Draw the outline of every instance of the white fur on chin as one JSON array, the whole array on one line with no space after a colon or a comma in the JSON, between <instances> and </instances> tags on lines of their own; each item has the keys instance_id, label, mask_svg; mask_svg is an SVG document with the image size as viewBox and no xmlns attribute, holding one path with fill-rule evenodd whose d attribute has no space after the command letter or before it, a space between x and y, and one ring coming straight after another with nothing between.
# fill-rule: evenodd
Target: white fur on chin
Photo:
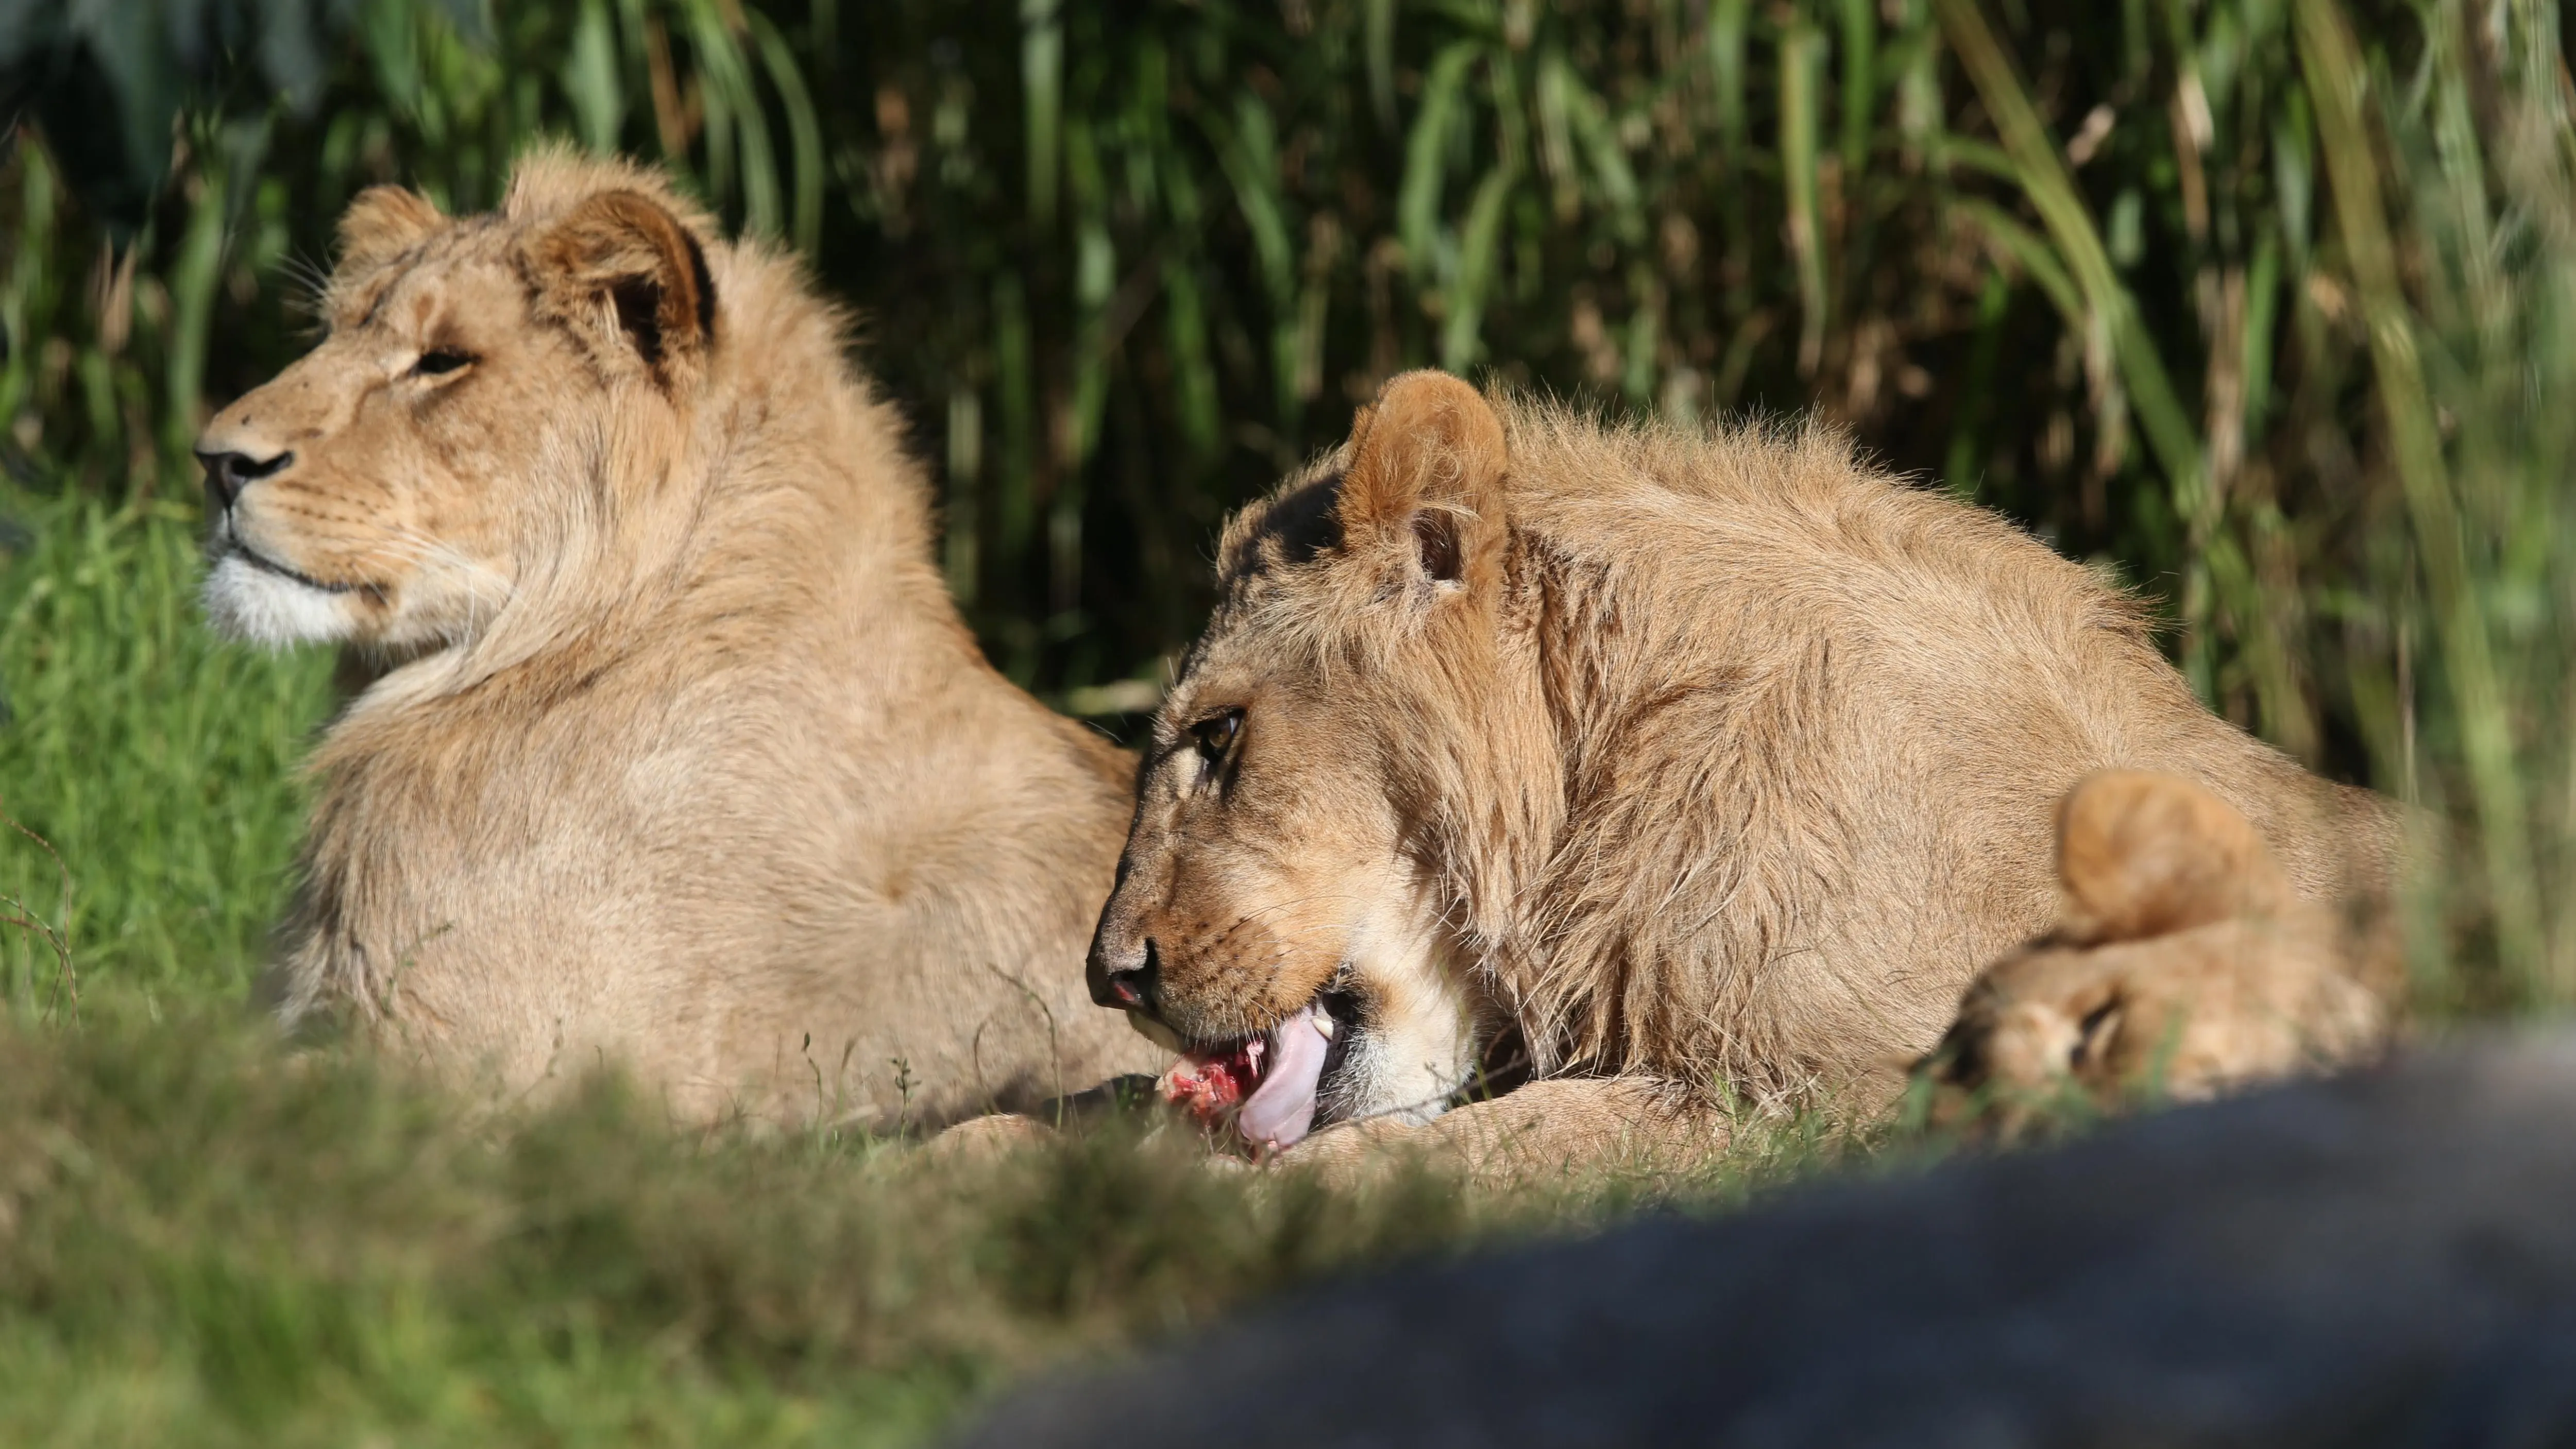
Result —
<instances>
[{"instance_id":1,"label":"white fur on chin","mask_svg":"<svg viewBox=\"0 0 2576 1449\"><path fill-rule=\"evenodd\" d=\"M1339 1117L1382 1116L1418 1126L1445 1112L1449 1097L1466 1084L1474 1069L1477 1035L1476 1004L1464 984L1465 972L1418 887L1377 902L1354 926L1346 946L1346 961L1371 1006L1364 1028L1348 1043L1341 1071L1330 1095Z\"/></svg>"},{"instance_id":2,"label":"white fur on chin","mask_svg":"<svg viewBox=\"0 0 2576 1449\"><path fill-rule=\"evenodd\" d=\"M211 624L220 632L237 639L273 646L345 640L352 634L355 623L345 598L259 568L235 554L216 561L202 589L201 602Z\"/></svg>"}]
</instances>

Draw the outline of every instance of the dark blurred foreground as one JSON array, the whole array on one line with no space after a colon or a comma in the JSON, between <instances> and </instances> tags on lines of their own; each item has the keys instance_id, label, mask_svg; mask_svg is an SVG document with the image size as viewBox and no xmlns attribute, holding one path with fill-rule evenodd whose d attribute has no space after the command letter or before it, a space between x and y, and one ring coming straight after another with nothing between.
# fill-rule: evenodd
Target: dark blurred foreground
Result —
<instances>
[{"instance_id":1,"label":"dark blurred foreground","mask_svg":"<svg viewBox=\"0 0 2576 1449\"><path fill-rule=\"evenodd\" d=\"M2380 1071L2136 1121L2057 1151L1953 1163L1920 1178L1805 1191L1728 1221L1648 1220L1588 1241L1486 1255L1328 1290L1120 1370L1069 1376L1010 1401L964 1443L1022 1446L1223 1443L1234 1449L1279 1445L2558 1445L2576 1442L2576 1032L2475 1040Z\"/></svg>"}]
</instances>

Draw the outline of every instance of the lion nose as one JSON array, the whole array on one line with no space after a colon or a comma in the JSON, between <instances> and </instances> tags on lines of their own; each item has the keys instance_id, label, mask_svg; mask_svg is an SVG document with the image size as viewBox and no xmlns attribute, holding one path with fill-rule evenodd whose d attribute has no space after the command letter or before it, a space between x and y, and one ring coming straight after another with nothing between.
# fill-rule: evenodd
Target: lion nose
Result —
<instances>
[{"instance_id":1,"label":"lion nose","mask_svg":"<svg viewBox=\"0 0 2576 1449\"><path fill-rule=\"evenodd\" d=\"M257 459L240 452L199 450L196 455L205 471L205 485L211 507L218 512L229 510L249 483L275 474L291 464L296 456L290 449L264 459Z\"/></svg>"},{"instance_id":2,"label":"lion nose","mask_svg":"<svg viewBox=\"0 0 2576 1449\"><path fill-rule=\"evenodd\" d=\"M1102 942L1095 941L1089 973L1092 998L1101 1006L1153 1013L1159 985L1159 955L1154 942L1148 937L1128 961L1113 960Z\"/></svg>"}]
</instances>

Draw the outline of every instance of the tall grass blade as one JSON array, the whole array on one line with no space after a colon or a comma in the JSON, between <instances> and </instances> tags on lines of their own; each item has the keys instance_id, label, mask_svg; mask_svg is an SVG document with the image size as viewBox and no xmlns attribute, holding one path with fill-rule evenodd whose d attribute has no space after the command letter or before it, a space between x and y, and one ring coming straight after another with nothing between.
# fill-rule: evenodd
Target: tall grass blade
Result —
<instances>
[{"instance_id":1,"label":"tall grass blade","mask_svg":"<svg viewBox=\"0 0 2576 1449\"><path fill-rule=\"evenodd\" d=\"M2389 430L2393 459L2415 533L2415 550L2427 585L2473 793L2501 955L2510 972L2533 973L2545 962L2537 889L2531 873L2523 790L2510 731L2507 703L2479 602L2472 594L2458 512L2388 229L2371 138L2362 108L2369 80L2350 30L2330 0L2296 0L2300 58L2314 103L2338 223L2368 332L2378 399Z\"/></svg>"}]
</instances>

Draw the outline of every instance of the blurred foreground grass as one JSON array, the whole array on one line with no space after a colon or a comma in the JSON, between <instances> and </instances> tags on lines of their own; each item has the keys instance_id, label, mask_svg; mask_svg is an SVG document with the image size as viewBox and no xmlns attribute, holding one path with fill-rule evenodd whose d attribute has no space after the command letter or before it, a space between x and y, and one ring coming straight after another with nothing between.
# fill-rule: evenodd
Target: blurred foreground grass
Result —
<instances>
[{"instance_id":1,"label":"blurred foreground grass","mask_svg":"<svg viewBox=\"0 0 2576 1449\"><path fill-rule=\"evenodd\" d=\"M1597 1220L1654 1199L1713 1205L1826 1149L1794 1132L1703 1176L1645 1182L1607 1176L1497 1195L1414 1174L1363 1193L1333 1192L1296 1175L1214 1174L1182 1145L1111 1134L993 1162L861 1138L672 1132L655 1108L602 1080L535 1111L483 1118L363 1057L286 1060L237 1014L176 1010L150 1022L108 993L73 1031L0 1024L0 1443L58 1445L859 1445L918 1442L1000 1381L1043 1362L1181 1328L1247 1296L1369 1261Z\"/></svg>"}]
</instances>

